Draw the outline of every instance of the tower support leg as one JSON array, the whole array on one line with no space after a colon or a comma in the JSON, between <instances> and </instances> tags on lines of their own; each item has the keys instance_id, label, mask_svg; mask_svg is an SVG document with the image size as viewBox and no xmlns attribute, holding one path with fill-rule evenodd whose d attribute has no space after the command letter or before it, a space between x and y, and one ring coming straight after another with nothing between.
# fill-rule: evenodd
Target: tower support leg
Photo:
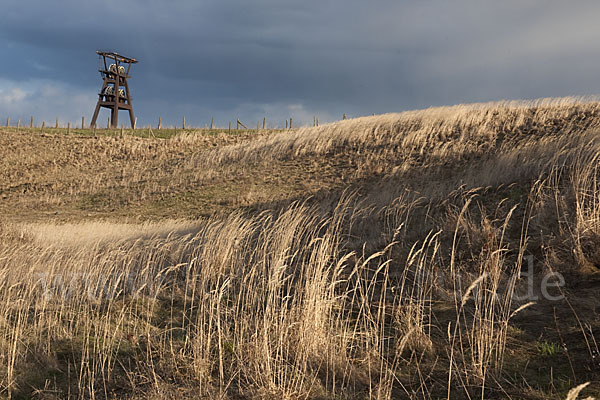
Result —
<instances>
[{"instance_id":1,"label":"tower support leg","mask_svg":"<svg viewBox=\"0 0 600 400\"><path fill-rule=\"evenodd\" d=\"M131 126L132 129L134 129L135 121L132 105L131 98L129 90L128 83L127 78L123 79L123 84L125 88L126 101L129 106L129 114Z\"/></svg>"},{"instance_id":2,"label":"tower support leg","mask_svg":"<svg viewBox=\"0 0 600 400\"><path fill-rule=\"evenodd\" d=\"M96 127L96 123L100 108L101 108L100 103L101 99L100 99L97 104L91 121L90 128L93 128L95 125Z\"/></svg>"},{"instance_id":3,"label":"tower support leg","mask_svg":"<svg viewBox=\"0 0 600 400\"><path fill-rule=\"evenodd\" d=\"M131 126L132 129L134 129L135 125L135 120L132 108L129 109L129 114Z\"/></svg>"},{"instance_id":4,"label":"tower support leg","mask_svg":"<svg viewBox=\"0 0 600 400\"><path fill-rule=\"evenodd\" d=\"M107 78L103 79L103 84L101 88L99 98L90 124L90 128L92 128L96 125L97 119L101 105L100 105L103 99L103 95L105 92L107 85L108 87Z\"/></svg>"},{"instance_id":5,"label":"tower support leg","mask_svg":"<svg viewBox=\"0 0 600 400\"><path fill-rule=\"evenodd\" d=\"M111 128L115 129L118 128L118 106L116 103L115 105L111 110Z\"/></svg>"}]
</instances>

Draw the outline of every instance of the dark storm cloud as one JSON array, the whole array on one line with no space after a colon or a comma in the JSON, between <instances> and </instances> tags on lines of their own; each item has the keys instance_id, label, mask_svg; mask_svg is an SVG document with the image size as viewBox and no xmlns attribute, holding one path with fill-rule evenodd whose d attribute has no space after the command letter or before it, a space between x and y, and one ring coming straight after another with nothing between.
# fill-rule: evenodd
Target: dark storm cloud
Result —
<instances>
[{"instance_id":1,"label":"dark storm cloud","mask_svg":"<svg viewBox=\"0 0 600 400\"><path fill-rule=\"evenodd\" d=\"M292 115L298 121L309 122L316 113L323 120L338 118L341 114L360 115L436 105L507 98L525 98L599 93L596 66L600 60L598 41L600 30L595 20L600 6L591 1L567 2L534 0L493 2L472 0L374 1L339 0L177 1L136 0L82 1L5 0L0 18L0 48L6 61L0 67L0 105L9 111L25 115L36 110L71 118L90 113L100 83L94 51L98 49L113 49L140 59L131 82L135 108L142 124L154 122L158 115L175 124L185 114L191 122L202 126L213 115L222 125L237 116L254 122L266 115L275 122Z\"/></svg>"}]
</instances>

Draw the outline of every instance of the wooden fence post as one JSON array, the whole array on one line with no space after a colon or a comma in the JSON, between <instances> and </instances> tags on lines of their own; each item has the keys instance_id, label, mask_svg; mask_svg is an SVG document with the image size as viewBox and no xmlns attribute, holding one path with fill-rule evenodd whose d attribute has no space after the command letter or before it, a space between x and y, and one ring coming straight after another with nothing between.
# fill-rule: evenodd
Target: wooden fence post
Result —
<instances>
[{"instance_id":1,"label":"wooden fence post","mask_svg":"<svg viewBox=\"0 0 600 400\"><path fill-rule=\"evenodd\" d=\"M182 129L185 130L186 128L186 120L185 116L183 116Z\"/></svg>"},{"instance_id":2,"label":"wooden fence post","mask_svg":"<svg viewBox=\"0 0 600 400\"><path fill-rule=\"evenodd\" d=\"M158 126L158 130L161 130L162 126L162 119L159 115Z\"/></svg>"},{"instance_id":3,"label":"wooden fence post","mask_svg":"<svg viewBox=\"0 0 600 400\"><path fill-rule=\"evenodd\" d=\"M71 134L71 124L72 123L68 122L67 130L67 134Z\"/></svg>"},{"instance_id":4,"label":"wooden fence post","mask_svg":"<svg viewBox=\"0 0 600 400\"><path fill-rule=\"evenodd\" d=\"M20 129L21 125L21 119L18 119L17 128L18 129Z\"/></svg>"},{"instance_id":5,"label":"wooden fence post","mask_svg":"<svg viewBox=\"0 0 600 400\"><path fill-rule=\"evenodd\" d=\"M229 121L229 128L228 129L230 133L231 130L231 121Z\"/></svg>"},{"instance_id":6,"label":"wooden fence post","mask_svg":"<svg viewBox=\"0 0 600 400\"><path fill-rule=\"evenodd\" d=\"M45 121L43 121L42 124L41 128L41 132L42 134L44 133L45 125Z\"/></svg>"},{"instance_id":7,"label":"wooden fence post","mask_svg":"<svg viewBox=\"0 0 600 400\"><path fill-rule=\"evenodd\" d=\"M6 127L9 127L10 125L10 117L7 117Z\"/></svg>"},{"instance_id":8,"label":"wooden fence post","mask_svg":"<svg viewBox=\"0 0 600 400\"><path fill-rule=\"evenodd\" d=\"M85 118L83 115L81 121L81 129L83 130L85 126L84 123Z\"/></svg>"},{"instance_id":9,"label":"wooden fence post","mask_svg":"<svg viewBox=\"0 0 600 400\"><path fill-rule=\"evenodd\" d=\"M344 112L343 116L343 120L346 120L347 118L346 114Z\"/></svg>"},{"instance_id":10,"label":"wooden fence post","mask_svg":"<svg viewBox=\"0 0 600 400\"><path fill-rule=\"evenodd\" d=\"M290 117L290 124L289 128L292 129L292 117Z\"/></svg>"},{"instance_id":11,"label":"wooden fence post","mask_svg":"<svg viewBox=\"0 0 600 400\"><path fill-rule=\"evenodd\" d=\"M210 127L211 131L214 127L214 117L211 117L211 122Z\"/></svg>"},{"instance_id":12,"label":"wooden fence post","mask_svg":"<svg viewBox=\"0 0 600 400\"><path fill-rule=\"evenodd\" d=\"M263 120L262 129L264 130L266 127L266 117L264 117Z\"/></svg>"},{"instance_id":13,"label":"wooden fence post","mask_svg":"<svg viewBox=\"0 0 600 400\"><path fill-rule=\"evenodd\" d=\"M30 128L33 128L34 118L35 117L31 116L30 123Z\"/></svg>"},{"instance_id":14,"label":"wooden fence post","mask_svg":"<svg viewBox=\"0 0 600 400\"><path fill-rule=\"evenodd\" d=\"M107 120L107 129L110 129L110 117L108 117Z\"/></svg>"},{"instance_id":15,"label":"wooden fence post","mask_svg":"<svg viewBox=\"0 0 600 400\"><path fill-rule=\"evenodd\" d=\"M285 125L285 129L288 129L288 121L286 118Z\"/></svg>"},{"instance_id":16,"label":"wooden fence post","mask_svg":"<svg viewBox=\"0 0 600 400\"><path fill-rule=\"evenodd\" d=\"M56 118L55 128L57 129L59 127L59 123L58 116Z\"/></svg>"},{"instance_id":17,"label":"wooden fence post","mask_svg":"<svg viewBox=\"0 0 600 400\"><path fill-rule=\"evenodd\" d=\"M239 126L243 127L244 129L249 130L249 128L240 121L238 117L237 121L238 127L239 130Z\"/></svg>"},{"instance_id":18,"label":"wooden fence post","mask_svg":"<svg viewBox=\"0 0 600 400\"><path fill-rule=\"evenodd\" d=\"M122 122L121 126L120 137L123 138L124 136L124 125Z\"/></svg>"}]
</instances>

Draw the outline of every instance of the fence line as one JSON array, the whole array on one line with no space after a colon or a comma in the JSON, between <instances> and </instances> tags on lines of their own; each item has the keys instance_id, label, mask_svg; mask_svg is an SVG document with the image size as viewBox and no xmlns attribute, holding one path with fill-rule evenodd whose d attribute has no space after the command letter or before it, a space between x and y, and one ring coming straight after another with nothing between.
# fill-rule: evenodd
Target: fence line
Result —
<instances>
[{"instance_id":1,"label":"fence line","mask_svg":"<svg viewBox=\"0 0 600 400\"><path fill-rule=\"evenodd\" d=\"M191 126L187 123L186 116L182 116L182 120L181 129L186 130L197 130L208 129L212 130L217 129L231 132L233 129L231 120L226 127L222 128L215 126L214 116L211 116L210 125L205 124L203 128ZM59 117L56 115L54 127L42 120L40 125L35 126L35 117L31 115L28 128L57 129L61 128ZM70 134L71 127L83 130L92 130L96 135L97 126L85 127L85 116L81 116L81 126L74 125L69 121L66 126ZM285 120L285 125L279 128L275 126L269 129L282 129L289 130L294 129L293 117ZM250 128L238 118L235 119L236 125L235 130L255 130ZM267 119L266 116L257 122L256 129L258 131L267 129ZM157 130L164 130L162 116L158 116ZM319 127L319 120L317 116L313 116L312 127ZM132 127L126 129L136 130L138 126L138 119L136 116ZM11 119L9 115L6 119L6 128L11 127ZM110 115L107 120L106 130L111 130ZM17 119L16 129L22 128L21 119ZM171 126L166 129L177 129L177 126ZM346 113L341 119L347 119ZM148 124L148 129L152 129L152 125ZM121 129L125 129L122 123ZM62 125L63 130L66 125Z\"/></svg>"}]
</instances>

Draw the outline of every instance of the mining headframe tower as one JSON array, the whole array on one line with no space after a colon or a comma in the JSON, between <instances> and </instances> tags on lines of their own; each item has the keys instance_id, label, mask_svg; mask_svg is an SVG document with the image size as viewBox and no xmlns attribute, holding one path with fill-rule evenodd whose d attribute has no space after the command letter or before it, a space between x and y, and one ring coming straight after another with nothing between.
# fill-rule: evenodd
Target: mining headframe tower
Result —
<instances>
[{"instance_id":1,"label":"mining headframe tower","mask_svg":"<svg viewBox=\"0 0 600 400\"><path fill-rule=\"evenodd\" d=\"M119 110L128 110L132 129L135 127L135 120L131 100L131 95L128 84L129 73L132 65L138 62L136 59L123 56L113 52L96 51L101 60L100 71L103 82L102 87L99 93L99 97L91 122L91 127L95 127L100 108L107 108L111 110L110 119L110 127L114 129L118 127L118 114Z\"/></svg>"}]
</instances>

